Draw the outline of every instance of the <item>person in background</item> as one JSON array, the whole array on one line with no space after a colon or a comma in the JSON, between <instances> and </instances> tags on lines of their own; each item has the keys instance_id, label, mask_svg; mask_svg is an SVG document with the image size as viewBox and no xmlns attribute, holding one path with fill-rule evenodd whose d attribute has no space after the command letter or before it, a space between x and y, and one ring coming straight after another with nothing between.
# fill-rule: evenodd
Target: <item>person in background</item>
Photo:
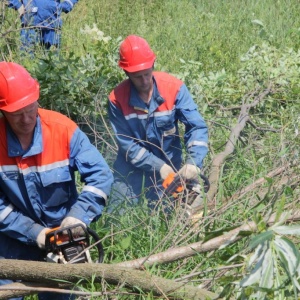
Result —
<instances>
[{"instance_id":1,"label":"person in background","mask_svg":"<svg viewBox=\"0 0 300 300\"><path fill-rule=\"evenodd\" d=\"M199 178L204 159L208 151L208 131L207 126L201 115L186 86L182 81L167 73L154 71L156 56L145 39L136 35L128 35L121 44L119 51L120 56L118 64L124 71L128 78L115 87L109 96L109 119L116 137L118 145L117 156L113 166L115 180L112 189L112 193L110 198L109 211L113 211L117 205L125 201L137 203L143 190L145 192L151 208L160 198L162 189L160 183L171 173L178 172L184 179L195 179ZM179 121L183 124L185 128L183 139L180 138ZM187 156L183 165L183 155L182 142L185 146Z\"/></svg>"},{"instance_id":2,"label":"person in background","mask_svg":"<svg viewBox=\"0 0 300 300\"><path fill-rule=\"evenodd\" d=\"M0 111L3 115L0 119L0 258L42 261L45 259L45 235L48 230L58 226L63 227L81 224L85 227L98 220L105 206L113 181L113 175L108 165L100 153L89 141L87 137L71 119L57 112L39 108L38 101L40 95L38 83L23 66L15 63L1 61L0 66ZM71 299L70 295L41 293L38 299ZM80 173L80 178L84 185L79 194L77 190L75 173ZM0 285L7 284L10 280L0 280Z\"/></svg>"},{"instance_id":3,"label":"person in background","mask_svg":"<svg viewBox=\"0 0 300 300\"><path fill-rule=\"evenodd\" d=\"M21 50L27 51L31 53L34 51L35 45L40 45L48 50L53 46L57 49L60 47L61 39L62 18L61 16L61 12L68 13L71 11L78 0L67 0L63 1L57 0L6 0L7 6L18 11L21 23L21 29L20 36L22 47L21 45Z\"/></svg>"}]
</instances>

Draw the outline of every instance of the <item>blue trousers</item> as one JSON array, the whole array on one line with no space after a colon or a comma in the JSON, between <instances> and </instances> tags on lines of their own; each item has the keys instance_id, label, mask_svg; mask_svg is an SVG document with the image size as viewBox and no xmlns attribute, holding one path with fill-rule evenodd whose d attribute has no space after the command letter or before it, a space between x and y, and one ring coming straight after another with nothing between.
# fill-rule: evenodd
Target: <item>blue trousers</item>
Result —
<instances>
[{"instance_id":1,"label":"blue trousers","mask_svg":"<svg viewBox=\"0 0 300 300\"><path fill-rule=\"evenodd\" d=\"M149 210L149 212L155 210L158 204L163 204L164 210L167 212L174 209L173 208L174 203L168 199L163 199L165 195L164 192L165 191L162 185L162 180L157 180L154 178L142 172L138 171L130 173L126 178L116 175L115 173L115 179L113 184L112 189L106 209L109 214L113 213L122 214L126 211L126 207L132 207L136 205L145 199L146 199Z\"/></svg>"},{"instance_id":2,"label":"blue trousers","mask_svg":"<svg viewBox=\"0 0 300 300\"><path fill-rule=\"evenodd\" d=\"M39 29L41 28L23 28L20 33L21 46L21 50L29 53L33 53L36 45L42 46L44 49L49 50L52 45L58 48L60 47L61 34L60 30L49 29L45 28Z\"/></svg>"}]
</instances>

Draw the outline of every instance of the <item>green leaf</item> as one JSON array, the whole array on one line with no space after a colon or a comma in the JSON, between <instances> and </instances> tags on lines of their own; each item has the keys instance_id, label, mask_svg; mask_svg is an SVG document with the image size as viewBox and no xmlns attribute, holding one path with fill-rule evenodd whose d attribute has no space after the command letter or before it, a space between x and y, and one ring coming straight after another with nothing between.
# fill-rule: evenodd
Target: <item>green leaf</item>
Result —
<instances>
[{"instance_id":1,"label":"green leaf","mask_svg":"<svg viewBox=\"0 0 300 300\"><path fill-rule=\"evenodd\" d=\"M282 264L284 268L288 274L293 283L296 288L300 291L300 286L297 280L297 273L299 273L299 267L300 255L299 251L293 243L289 240L285 238L280 237L276 237L274 241L274 245L279 255Z\"/></svg>"},{"instance_id":2,"label":"green leaf","mask_svg":"<svg viewBox=\"0 0 300 300\"><path fill-rule=\"evenodd\" d=\"M247 230L241 230L240 232L239 230L239 235L243 237L249 236L253 234L253 231Z\"/></svg>"},{"instance_id":3,"label":"green leaf","mask_svg":"<svg viewBox=\"0 0 300 300\"><path fill-rule=\"evenodd\" d=\"M240 285L242 287L244 287L252 285L256 283L260 280L262 271L262 265L264 257L262 255L260 259L257 263L254 268L250 273L250 274L241 280Z\"/></svg>"},{"instance_id":4,"label":"green leaf","mask_svg":"<svg viewBox=\"0 0 300 300\"><path fill-rule=\"evenodd\" d=\"M250 266L256 261L260 259L260 257L264 255L264 254L267 249L267 247L265 243L261 244L259 244L255 249L255 250L254 254L250 257L248 264Z\"/></svg>"},{"instance_id":5,"label":"green leaf","mask_svg":"<svg viewBox=\"0 0 300 300\"><path fill-rule=\"evenodd\" d=\"M274 235L273 231L268 230L252 238L252 239L249 245L250 249L253 249L257 247L258 245L263 243L272 239Z\"/></svg>"},{"instance_id":6,"label":"green leaf","mask_svg":"<svg viewBox=\"0 0 300 300\"><path fill-rule=\"evenodd\" d=\"M272 178L268 177L264 177L264 178L267 182L267 183L271 185L274 181Z\"/></svg>"},{"instance_id":7,"label":"green leaf","mask_svg":"<svg viewBox=\"0 0 300 300\"><path fill-rule=\"evenodd\" d=\"M121 240L120 244L123 250L125 250L130 246L131 242L131 235L128 235L128 236Z\"/></svg>"},{"instance_id":8,"label":"green leaf","mask_svg":"<svg viewBox=\"0 0 300 300\"><path fill-rule=\"evenodd\" d=\"M285 223L288 218L290 217L291 213L288 211L284 211L286 212L282 212L279 217L278 219L277 219L277 215L276 217L276 221L277 220L279 220L269 228L272 229L274 227L280 226Z\"/></svg>"},{"instance_id":9,"label":"green leaf","mask_svg":"<svg viewBox=\"0 0 300 300\"><path fill-rule=\"evenodd\" d=\"M272 288L273 284L274 272L274 265L273 261L271 247L270 249L269 247L265 253L262 265L262 271L261 276L262 274L259 284L259 286L263 288Z\"/></svg>"},{"instance_id":10,"label":"green leaf","mask_svg":"<svg viewBox=\"0 0 300 300\"><path fill-rule=\"evenodd\" d=\"M296 235L300 235L300 225L296 225L284 226L285 225L281 226L272 227L272 229L275 233L280 234L285 234Z\"/></svg>"}]
</instances>

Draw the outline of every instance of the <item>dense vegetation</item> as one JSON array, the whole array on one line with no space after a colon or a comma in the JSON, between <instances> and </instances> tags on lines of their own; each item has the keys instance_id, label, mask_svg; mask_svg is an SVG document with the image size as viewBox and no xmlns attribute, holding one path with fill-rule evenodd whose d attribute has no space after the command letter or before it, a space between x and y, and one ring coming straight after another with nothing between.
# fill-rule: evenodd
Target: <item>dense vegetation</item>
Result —
<instances>
[{"instance_id":1,"label":"dense vegetation","mask_svg":"<svg viewBox=\"0 0 300 300\"><path fill-rule=\"evenodd\" d=\"M0 49L2 59L16 61L26 66L41 83L41 105L67 114L82 125L109 163L113 162L116 146L107 120L106 99L108 93L124 76L117 64L119 42L127 35L132 33L140 35L147 39L157 55L156 69L168 71L183 79L192 93L209 128L210 138L210 152L205 162L205 174L210 177L213 183L203 217L192 228L181 221L181 210L168 217L162 212L152 215L145 211L144 203L121 216L104 214L94 227L103 238L107 264L126 261L201 241L208 241L251 221L255 222L258 230L242 232L244 237L233 243L166 264L145 265L146 271L162 277L196 285L220 295L226 299L298 299L299 292L300 258L298 247L300 230L297 225L281 226L290 222L291 214L299 209L299 175L300 73L300 32L299 1L295 0L185 0L181 1L137 0L80 0L72 12L64 17L62 49L58 55L37 50L34 58L18 51L18 36L19 24L16 12L2 8ZM130 297L126 288L92 284L85 289L117 290L118 299L155 299L154 295L138 289ZM230 141L235 147L218 166L216 158L225 151ZM234 142L230 132L243 122L242 116L248 120ZM276 224L271 227L267 220L272 214ZM249 109L243 114L243 105L249 105Z\"/></svg>"}]
</instances>

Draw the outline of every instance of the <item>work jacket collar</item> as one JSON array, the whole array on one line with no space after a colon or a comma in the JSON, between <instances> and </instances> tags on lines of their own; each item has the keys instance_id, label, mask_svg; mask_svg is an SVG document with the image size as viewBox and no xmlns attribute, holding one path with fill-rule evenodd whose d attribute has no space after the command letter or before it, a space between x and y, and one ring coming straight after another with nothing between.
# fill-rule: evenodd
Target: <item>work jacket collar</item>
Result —
<instances>
[{"instance_id":1,"label":"work jacket collar","mask_svg":"<svg viewBox=\"0 0 300 300\"><path fill-rule=\"evenodd\" d=\"M156 110L161 104L165 102L165 100L160 96L154 76L153 77L153 90L149 105L143 102L139 96L137 91L134 85L130 81L130 94L129 105L135 108L135 109L144 111L150 114Z\"/></svg>"},{"instance_id":2,"label":"work jacket collar","mask_svg":"<svg viewBox=\"0 0 300 300\"><path fill-rule=\"evenodd\" d=\"M38 115L36 126L35 126L33 139L31 145L27 150L23 150L19 141L17 137L13 131L12 130L8 123L6 123L7 145L8 143L8 156L11 157L15 157L19 156L26 157L32 156L41 153L43 150L42 137L42 133L40 117Z\"/></svg>"}]
</instances>

